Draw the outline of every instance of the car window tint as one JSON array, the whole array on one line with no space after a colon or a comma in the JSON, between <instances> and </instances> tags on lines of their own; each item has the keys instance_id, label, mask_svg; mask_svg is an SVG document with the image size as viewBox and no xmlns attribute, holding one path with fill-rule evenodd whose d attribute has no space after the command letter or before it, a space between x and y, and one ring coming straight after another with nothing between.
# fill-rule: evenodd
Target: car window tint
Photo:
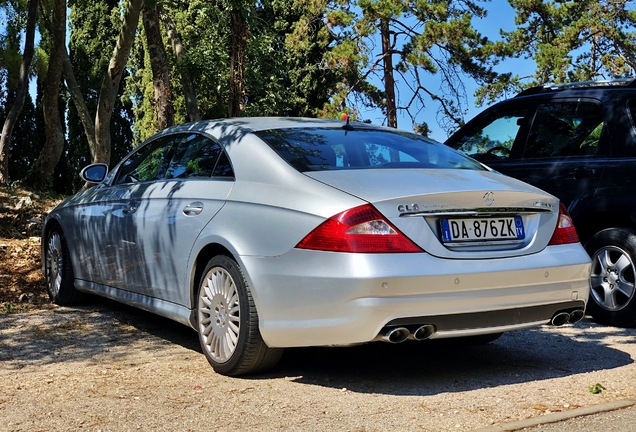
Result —
<instances>
[{"instance_id":1,"label":"car window tint","mask_svg":"<svg viewBox=\"0 0 636 432\"><path fill-rule=\"evenodd\" d=\"M380 165L392 162L417 162L417 159L403 152L387 146L377 144L365 143L366 151L369 156L369 161L370 165Z\"/></svg>"},{"instance_id":2,"label":"car window tint","mask_svg":"<svg viewBox=\"0 0 636 432\"><path fill-rule=\"evenodd\" d=\"M234 174L232 166L226 153L222 151L213 172L212 176L215 177L230 178L234 178Z\"/></svg>"},{"instance_id":3,"label":"car window tint","mask_svg":"<svg viewBox=\"0 0 636 432\"><path fill-rule=\"evenodd\" d=\"M179 178L209 177L212 173L215 164L221 151L221 147L213 141L205 136L193 134L189 134L181 137L178 142L177 150L175 151L166 173L166 179Z\"/></svg>"},{"instance_id":4,"label":"car window tint","mask_svg":"<svg viewBox=\"0 0 636 432\"><path fill-rule=\"evenodd\" d=\"M518 108L501 113L498 113L493 117L488 120L486 125L473 130L459 140L460 146L455 148L460 151L479 160L486 159L507 159L510 155L514 142L526 116L529 112L529 108Z\"/></svg>"},{"instance_id":5,"label":"car window tint","mask_svg":"<svg viewBox=\"0 0 636 432\"><path fill-rule=\"evenodd\" d=\"M119 171L118 177L115 183L117 184L149 181L159 179L164 177L168 166L168 162L172 156L173 146L175 142L174 137L170 136L158 139L141 147L127 159L123 163Z\"/></svg>"},{"instance_id":6,"label":"car window tint","mask_svg":"<svg viewBox=\"0 0 636 432\"><path fill-rule=\"evenodd\" d=\"M554 102L541 105L538 109L528 139L523 158L561 157L568 156L593 155L597 153L603 127L602 117L600 107L593 102Z\"/></svg>"},{"instance_id":7,"label":"car window tint","mask_svg":"<svg viewBox=\"0 0 636 432\"><path fill-rule=\"evenodd\" d=\"M278 154L299 171L315 171L341 169L395 168L433 168L484 169L480 164L442 144L416 134L399 131L380 130L363 127L357 128L355 126L350 129L338 128L297 128L266 130L255 133L271 146Z\"/></svg>"}]
</instances>

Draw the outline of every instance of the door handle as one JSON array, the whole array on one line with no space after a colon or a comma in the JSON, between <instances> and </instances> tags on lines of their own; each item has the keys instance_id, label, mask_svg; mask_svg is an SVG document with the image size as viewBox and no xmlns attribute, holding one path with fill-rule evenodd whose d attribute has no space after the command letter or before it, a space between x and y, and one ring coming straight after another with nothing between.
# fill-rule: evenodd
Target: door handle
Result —
<instances>
[{"instance_id":1,"label":"door handle","mask_svg":"<svg viewBox=\"0 0 636 432\"><path fill-rule=\"evenodd\" d=\"M184 207L183 212L186 216L194 216L198 215L203 211L204 205L202 202L193 202Z\"/></svg>"},{"instance_id":2,"label":"door handle","mask_svg":"<svg viewBox=\"0 0 636 432\"><path fill-rule=\"evenodd\" d=\"M133 205L131 205L121 211L123 212L122 213L126 215L132 214L137 211L137 206Z\"/></svg>"}]
</instances>

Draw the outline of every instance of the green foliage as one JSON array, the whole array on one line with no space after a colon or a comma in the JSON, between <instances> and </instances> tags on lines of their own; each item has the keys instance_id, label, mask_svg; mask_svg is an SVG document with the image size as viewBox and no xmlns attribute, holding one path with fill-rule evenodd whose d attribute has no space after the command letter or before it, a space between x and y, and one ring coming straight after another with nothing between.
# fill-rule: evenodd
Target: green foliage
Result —
<instances>
[{"instance_id":1,"label":"green foliage","mask_svg":"<svg viewBox=\"0 0 636 432\"><path fill-rule=\"evenodd\" d=\"M183 73L190 78L195 88L199 108L202 118L218 118L227 116L229 69L230 7L241 7L248 24L245 79L247 102L243 115L257 116L271 115L315 116L332 95L341 77L335 69L323 67L323 58L331 49L333 38L325 23L325 11L322 3L313 4L298 0L275 0L264 2L227 2L213 3L203 0L194 0L187 9L178 4L166 3L162 6L169 14L188 49L183 62L178 66L173 54L169 53L174 100L177 119L186 120L185 103L178 77ZM127 91L133 101L136 122L135 129L137 142L154 133L151 98L149 92L151 76L145 60L143 44L138 37L134 54L130 63L131 76L127 83Z\"/></svg>"},{"instance_id":2,"label":"green foliage","mask_svg":"<svg viewBox=\"0 0 636 432\"><path fill-rule=\"evenodd\" d=\"M531 59L536 62L536 71L528 76L508 74L504 79L481 88L477 95L480 101L492 101L505 94L540 84L630 77L636 67L636 7L629 0L584 0L570 1L560 0L544 1L528 0L509 0L510 5L516 9L516 30L502 33L503 40L491 46L493 53L501 58L516 57Z\"/></svg>"},{"instance_id":3,"label":"green foliage","mask_svg":"<svg viewBox=\"0 0 636 432\"><path fill-rule=\"evenodd\" d=\"M23 41L21 39L27 20L27 2L15 1L0 4L0 16L6 25L0 32L0 129L4 124L5 120L15 100L22 58ZM25 178L31 166L38 155L44 142L43 121L40 108L36 107L30 94L27 94L23 109L14 127L8 151L8 173L10 181L16 182Z\"/></svg>"},{"instance_id":4,"label":"green foliage","mask_svg":"<svg viewBox=\"0 0 636 432\"><path fill-rule=\"evenodd\" d=\"M12 181L21 180L25 178L30 167L39 154L43 143L45 139L43 123L44 123L41 111L37 111L30 95L27 95L22 112L14 128L11 143L9 150L9 177ZM0 121L3 123L8 111L0 110Z\"/></svg>"},{"instance_id":5,"label":"green foliage","mask_svg":"<svg viewBox=\"0 0 636 432\"><path fill-rule=\"evenodd\" d=\"M139 35L135 40L130 57L127 64L129 73L123 80L125 83L125 91L122 99L131 101L133 105L131 109L135 120L134 135L133 143L136 145L144 141L157 132L157 124L154 108L154 93L150 60L147 50L147 39L142 28Z\"/></svg>"},{"instance_id":6,"label":"green foliage","mask_svg":"<svg viewBox=\"0 0 636 432\"><path fill-rule=\"evenodd\" d=\"M414 130L426 136L431 129L418 118L424 110L436 110L439 124L449 132L463 124L469 99L463 84L469 79L480 86L476 94L478 103L490 102L529 86L543 83L629 76L636 67L636 8L628 0L508 0L517 12L517 28L493 42L475 30L475 21L486 17L488 0L290 0L194 0L187 2L168 0L156 3L170 16L188 51L178 64L166 34L163 39L167 48L176 124L187 120L181 75L193 83L201 118L219 118L227 116L230 72L231 10L238 10L247 24L244 84L247 101L242 115L275 115L335 117L344 112L363 121L366 109L381 109L387 115L390 96L385 90L384 57L391 56L393 64L392 76L403 85L397 96L397 109L410 116ZM101 84L121 26L122 4L117 0L70 0L70 57L88 108L94 117ZM124 73L111 125L112 163L117 161L133 147L156 132L152 78L145 38L141 27ZM0 121L9 109L21 60L20 33L26 20L26 0L0 2L0 10L7 18L7 26L0 31ZM73 103L66 103L67 145L52 186L59 192L70 193L83 186L77 174L91 159L85 133ZM29 170L44 139L39 102L28 101L17 127L19 138L11 148L10 177L21 178ZM502 61L515 56L535 60L538 69L527 77L508 71L496 73L493 69ZM50 42L42 20L39 27L42 37L34 59L34 70L43 78L49 62ZM383 53L379 39L382 23L388 24L390 47Z\"/></svg>"},{"instance_id":7,"label":"green foliage","mask_svg":"<svg viewBox=\"0 0 636 432\"><path fill-rule=\"evenodd\" d=\"M3 79L5 86L1 86L0 100L8 98L4 88L8 91L15 91L18 85L19 72L22 59L20 41L20 35L22 30L26 24L26 9L21 7L21 2L8 2L4 5L0 6L0 14L5 15L3 24L5 24L4 29L0 30L0 68L3 72Z\"/></svg>"},{"instance_id":8,"label":"green foliage","mask_svg":"<svg viewBox=\"0 0 636 432\"><path fill-rule=\"evenodd\" d=\"M348 107L360 109L378 107L384 110L386 115L388 109L384 86L385 76L383 61L385 56L393 56L395 66L391 73L397 81L404 83L408 88L398 95L397 108L409 115L415 128L417 116L429 105L438 106L442 126L451 130L462 124L468 101L463 82L466 78L482 84L495 82L498 76L492 68L497 59L494 55L493 44L476 31L473 25L474 20L486 17L486 10L479 5L485 0L410 1L406 0L356 0L354 10L347 4L333 3L332 7L341 8L327 15L336 17L330 21L332 32L337 35L335 48L325 58L330 67L339 68L342 73L342 83L331 98L331 105L323 111L330 114ZM382 21L387 23L390 37L390 46L386 52L380 52L377 41Z\"/></svg>"},{"instance_id":9,"label":"green foliage","mask_svg":"<svg viewBox=\"0 0 636 432\"><path fill-rule=\"evenodd\" d=\"M603 390L607 389L599 383L598 383L593 386L589 386L588 389L589 392L593 394L600 394Z\"/></svg>"},{"instance_id":10,"label":"green foliage","mask_svg":"<svg viewBox=\"0 0 636 432\"><path fill-rule=\"evenodd\" d=\"M70 32L69 53L75 76L91 115L95 116L101 84L121 26L119 2L115 0L74 0L68 3L71 9L69 16L70 22ZM78 176L81 169L92 162L90 151L84 128L74 105L69 97L66 105L68 121L67 146L57 167L53 187L56 192L68 194L73 193L80 189L84 184ZM130 151L132 144L132 131L133 123L132 104L129 98L118 97L111 121L111 167ZM122 82L119 94L122 96L124 83ZM129 72L125 71L124 76Z\"/></svg>"}]
</instances>

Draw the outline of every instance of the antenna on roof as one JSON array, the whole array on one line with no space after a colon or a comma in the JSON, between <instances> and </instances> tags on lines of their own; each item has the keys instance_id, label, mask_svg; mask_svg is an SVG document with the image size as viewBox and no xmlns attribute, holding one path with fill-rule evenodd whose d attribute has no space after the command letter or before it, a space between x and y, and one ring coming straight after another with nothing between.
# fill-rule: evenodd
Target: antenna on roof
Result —
<instances>
[{"instance_id":1,"label":"antenna on roof","mask_svg":"<svg viewBox=\"0 0 636 432\"><path fill-rule=\"evenodd\" d=\"M353 130L353 128L350 124L350 116L346 113L341 113L339 116L339 120L344 121L346 121L346 123L343 127L346 131Z\"/></svg>"}]
</instances>

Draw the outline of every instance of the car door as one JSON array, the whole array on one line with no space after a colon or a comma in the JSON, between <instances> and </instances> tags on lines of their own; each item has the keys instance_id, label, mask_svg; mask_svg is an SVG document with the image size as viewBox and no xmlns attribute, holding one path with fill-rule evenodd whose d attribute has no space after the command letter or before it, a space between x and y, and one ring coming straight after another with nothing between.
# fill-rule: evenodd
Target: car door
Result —
<instances>
[{"instance_id":1,"label":"car door","mask_svg":"<svg viewBox=\"0 0 636 432\"><path fill-rule=\"evenodd\" d=\"M124 196L127 201L128 214L123 223L133 244L122 250L125 265L130 273L123 280L127 289L182 305L189 304L189 292L185 285L188 273L187 264L192 247L200 232L222 207L233 186L233 175L228 158L218 143L203 135L189 133L173 136L173 146L166 152L160 165L154 161L144 162L139 166L159 166L154 179L143 184L131 182L118 185L128 189ZM130 176L124 168L121 176Z\"/></svg>"},{"instance_id":2,"label":"car door","mask_svg":"<svg viewBox=\"0 0 636 432\"><path fill-rule=\"evenodd\" d=\"M502 167L501 172L534 185L555 195L569 208L575 200L580 205L593 198L609 156L609 131L603 118L600 102L593 99L550 99L542 101L537 108L528 131L521 158L509 166Z\"/></svg>"},{"instance_id":3,"label":"car door","mask_svg":"<svg viewBox=\"0 0 636 432\"><path fill-rule=\"evenodd\" d=\"M78 235L82 240L81 253L89 280L95 283L137 293L150 294L146 277L140 265L144 260L139 246L137 226L134 222L134 216L140 205L139 200L166 169L165 160L175 144L175 138L170 136L160 138L141 146L120 164L115 179L111 185L105 185L94 188L93 197L77 209L78 229L90 229L91 235Z\"/></svg>"},{"instance_id":4,"label":"car door","mask_svg":"<svg viewBox=\"0 0 636 432\"><path fill-rule=\"evenodd\" d=\"M594 205L591 213L605 224L609 225L610 220L614 226L631 226L636 220L636 195L634 191L636 187L636 136L636 99L630 98L630 92L620 96L605 100L609 128L611 132L611 157L606 165L594 198ZM599 225L598 221L591 224L597 231ZM600 219L598 215L602 215Z\"/></svg>"}]
</instances>

